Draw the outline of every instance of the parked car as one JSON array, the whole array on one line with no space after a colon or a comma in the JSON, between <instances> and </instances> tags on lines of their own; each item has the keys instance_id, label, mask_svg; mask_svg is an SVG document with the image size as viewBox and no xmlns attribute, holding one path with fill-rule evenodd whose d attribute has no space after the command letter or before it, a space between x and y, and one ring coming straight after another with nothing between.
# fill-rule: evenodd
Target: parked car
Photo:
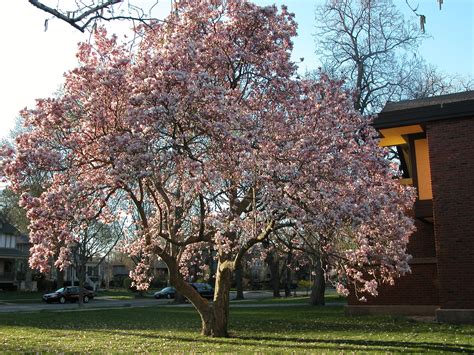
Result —
<instances>
[{"instance_id":1,"label":"parked car","mask_svg":"<svg viewBox=\"0 0 474 355\"><path fill-rule=\"evenodd\" d=\"M200 295L204 298L209 299L213 299L214 297L214 289L211 285L204 283L191 283L190 285L195 289L197 290Z\"/></svg>"},{"instance_id":2,"label":"parked car","mask_svg":"<svg viewBox=\"0 0 474 355\"><path fill-rule=\"evenodd\" d=\"M67 286L69 287L64 287L57 290L51 293L44 294L42 298L45 302L49 303L56 302L63 304L67 301L74 302L79 301L80 294L81 288L78 286ZM87 303L95 296L94 292L86 289L82 287L83 302Z\"/></svg>"},{"instance_id":3,"label":"parked car","mask_svg":"<svg viewBox=\"0 0 474 355\"><path fill-rule=\"evenodd\" d=\"M176 289L173 287L166 287L161 290L154 293L154 298L158 299L165 298L169 299L174 298L175 298Z\"/></svg>"}]
</instances>

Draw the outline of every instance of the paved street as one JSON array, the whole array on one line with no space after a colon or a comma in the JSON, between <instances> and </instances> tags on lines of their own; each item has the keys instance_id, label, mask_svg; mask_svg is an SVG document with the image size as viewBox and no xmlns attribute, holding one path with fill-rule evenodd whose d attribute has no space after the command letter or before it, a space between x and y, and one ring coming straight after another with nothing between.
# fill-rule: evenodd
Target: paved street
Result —
<instances>
[{"instance_id":1,"label":"paved street","mask_svg":"<svg viewBox=\"0 0 474 355\"><path fill-rule=\"evenodd\" d=\"M166 299L158 300L151 298L140 298L125 300L118 300L105 297L99 297L84 305L84 310L111 308L134 307L147 307L157 305L164 306L173 304L172 301ZM58 304L59 303L49 304L43 302L18 304L5 302L0 303L0 313L27 312L35 312L47 310L51 311L74 310L78 310L78 304L74 303ZM247 291L243 293L246 300L272 298L272 292L268 291ZM232 306L246 307L253 306L266 306L264 305L253 305L242 303L232 304ZM231 292L231 299L235 298L235 292ZM191 305L187 303L179 306L186 307Z\"/></svg>"}]
</instances>

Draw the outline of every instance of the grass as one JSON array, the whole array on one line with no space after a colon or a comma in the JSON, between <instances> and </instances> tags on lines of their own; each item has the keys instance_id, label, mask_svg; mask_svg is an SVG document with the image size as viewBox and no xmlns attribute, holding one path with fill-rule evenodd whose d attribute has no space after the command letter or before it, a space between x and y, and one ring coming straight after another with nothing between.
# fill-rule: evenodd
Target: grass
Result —
<instances>
[{"instance_id":1,"label":"grass","mask_svg":"<svg viewBox=\"0 0 474 355\"><path fill-rule=\"evenodd\" d=\"M3 292L0 292L0 303L2 302L15 303L32 303L41 301L41 300L43 293L41 292L32 292L12 291L7 291Z\"/></svg>"},{"instance_id":2,"label":"grass","mask_svg":"<svg viewBox=\"0 0 474 355\"><path fill-rule=\"evenodd\" d=\"M129 290L123 289L108 289L110 290L105 290L97 292L96 291L96 296L99 297L106 297L109 299L115 299L120 300L129 299L133 299L135 298L137 294Z\"/></svg>"},{"instance_id":3,"label":"grass","mask_svg":"<svg viewBox=\"0 0 474 355\"><path fill-rule=\"evenodd\" d=\"M268 304L309 304L309 292L305 294L305 291L298 290L298 296L283 297L277 298L248 299L234 301L231 303L245 303ZM347 302L346 298L337 294L335 290L328 288L325 292L325 300L326 304L344 304ZM283 295L283 291L281 294Z\"/></svg>"},{"instance_id":4,"label":"grass","mask_svg":"<svg viewBox=\"0 0 474 355\"><path fill-rule=\"evenodd\" d=\"M200 319L192 308L162 307L110 310L2 314L0 318L0 348L2 352L175 352L265 352L276 353L324 352L328 353L355 352L448 352L474 352L474 326L459 326L417 322L401 318L367 316L363 317L344 317L343 307L320 307L300 306L280 307L232 308L230 323L231 339L210 339L199 335Z\"/></svg>"},{"instance_id":5,"label":"grass","mask_svg":"<svg viewBox=\"0 0 474 355\"><path fill-rule=\"evenodd\" d=\"M235 304L234 303L238 304L242 303L249 304L249 303L254 304L269 304L267 305L276 304L300 304L304 305L309 303L309 297L305 296L299 296L295 297L291 296L291 297L269 298L256 299L252 299L236 300L231 302L231 304Z\"/></svg>"}]
</instances>

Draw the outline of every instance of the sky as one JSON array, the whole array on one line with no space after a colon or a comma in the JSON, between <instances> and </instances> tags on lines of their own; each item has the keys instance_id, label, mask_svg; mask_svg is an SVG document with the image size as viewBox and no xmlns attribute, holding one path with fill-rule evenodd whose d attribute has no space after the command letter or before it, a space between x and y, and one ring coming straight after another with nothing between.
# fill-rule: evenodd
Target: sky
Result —
<instances>
[{"instance_id":1,"label":"sky","mask_svg":"<svg viewBox=\"0 0 474 355\"><path fill-rule=\"evenodd\" d=\"M2 45L2 52L0 59L0 139L8 137L10 130L14 128L18 112L25 107L33 108L35 98L49 97L59 89L62 82L64 72L75 67L77 63L75 55L78 42L87 40L89 35L83 34L58 19L51 19L48 23L48 30L44 32L44 21L50 16L29 4L26 0L16 0L3 3L0 15L0 37ZM418 12L427 16L426 28L430 37L423 42L419 52L428 62L435 65L443 72L449 74L474 77L474 0L445 0L441 12L436 0L419 0ZM315 29L314 11L317 5L325 0L254 0L258 5L269 5L274 3L279 6L286 4L291 12L295 13L296 20L299 24L298 35L294 41L293 59L305 58L300 67L301 72L315 69L321 64L314 53ZM405 4L405 0L394 0L394 2L407 17L417 21L416 17ZM158 16L167 12L169 0L162 0ZM116 25L113 31L121 32L124 27ZM409 0L413 6L417 5L416 0Z\"/></svg>"}]
</instances>

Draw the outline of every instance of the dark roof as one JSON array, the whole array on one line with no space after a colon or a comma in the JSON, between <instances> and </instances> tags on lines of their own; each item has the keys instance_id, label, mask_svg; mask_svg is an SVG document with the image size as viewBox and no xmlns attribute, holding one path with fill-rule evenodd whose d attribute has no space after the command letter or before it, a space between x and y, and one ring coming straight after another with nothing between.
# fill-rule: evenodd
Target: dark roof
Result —
<instances>
[{"instance_id":1,"label":"dark roof","mask_svg":"<svg viewBox=\"0 0 474 355\"><path fill-rule=\"evenodd\" d=\"M30 253L21 251L18 249L4 248L0 248L0 257L13 258L26 258L30 255L28 254Z\"/></svg>"},{"instance_id":2,"label":"dark roof","mask_svg":"<svg viewBox=\"0 0 474 355\"><path fill-rule=\"evenodd\" d=\"M388 102L382 111L374 120L373 126L378 129L417 124L432 121L457 118L474 117L474 91L467 91L458 93L412 100L405 100L397 102Z\"/></svg>"},{"instance_id":3,"label":"dark roof","mask_svg":"<svg viewBox=\"0 0 474 355\"><path fill-rule=\"evenodd\" d=\"M19 235L20 233L13 225L1 218L0 219L0 234L13 235Z\"/></svg>"},{"instance_id":4,"label":"dark roof","mask_svg":"<svg viewBox=\"0 0 474 355\"><path fill-rule=\"evenodd\" d=\"M29 238L28 236L24 235L19 235L16 240L17 245L20 244L28 244L30 243Z\"/></svg>"}]
</instances>

